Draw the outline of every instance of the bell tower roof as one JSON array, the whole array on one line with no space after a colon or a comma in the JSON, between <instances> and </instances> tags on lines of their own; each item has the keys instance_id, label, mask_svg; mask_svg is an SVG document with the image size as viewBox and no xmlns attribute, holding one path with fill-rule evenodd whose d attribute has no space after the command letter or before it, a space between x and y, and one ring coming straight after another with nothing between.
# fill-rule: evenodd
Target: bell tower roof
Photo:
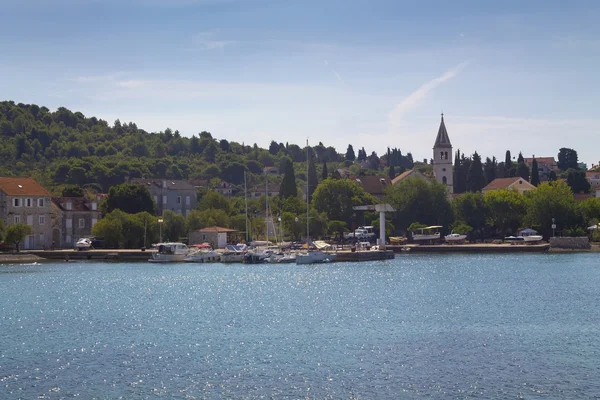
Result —
<instances>
[{"instance_id":1,"label":"bell tower roof","mask_svg":"<svg viewBox=\"0 0 600 400\"><path fill-rule=\"evenodd\" d=\"M437 148L452 148L452 146L446 129L443 116L444 115L442 112L441 117L441 121L436 140L434 145L434 149Z\"/></svg>"}]
</instances>

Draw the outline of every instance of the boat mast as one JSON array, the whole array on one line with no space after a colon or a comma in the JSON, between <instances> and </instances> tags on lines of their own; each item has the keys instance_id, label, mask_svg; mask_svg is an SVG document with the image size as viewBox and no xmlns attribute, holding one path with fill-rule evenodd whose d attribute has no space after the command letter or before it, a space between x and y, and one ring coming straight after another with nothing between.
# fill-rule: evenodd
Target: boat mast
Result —
<instances>
[{"instance_id":1,"label":"boat mast","mask_svg":"<svg viewBox=\"0 0 600 400\"><path fill-rule=\"evenodd\" d=\"M245 214L246 234L246 244L248 244L249 240L248 221L248 212L247 193L246 175L246 171L244 171L244 184L245 204Z\"/></svg>"},{"instance_id":2,"label":"boat mast","mask_svg":"<svg viewBox=\"0 0 600 400\"><path fill-rule=\"evenodd\" d=\"M265 211L265 227L266 229L265 234L266 240L268 243L268 220L269 216L268 199L268 182L267 178L266 171L264 171L265 181L265 204L266 202Z\"/></svg>"},{"instance_id":3,"label":"boat mast","mask_svg":"<svg viewBox=\"0 0 600 400\"><path fill-rule=\"evenodd\" d=\"M307 251L309 248L309 191L310 193L309 186L309 144L308 139L307 137L306 144L307 164L306 169L307 173L306 178L307 176L306 195L306 222L307 242Z\"/></svg>"}]
</instances>

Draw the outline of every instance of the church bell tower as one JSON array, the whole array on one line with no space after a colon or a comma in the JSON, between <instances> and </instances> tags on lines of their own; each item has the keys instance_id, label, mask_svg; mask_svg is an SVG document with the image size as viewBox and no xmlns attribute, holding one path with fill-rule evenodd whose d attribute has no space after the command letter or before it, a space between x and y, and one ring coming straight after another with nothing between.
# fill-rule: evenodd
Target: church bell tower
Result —
<instances>
[{"instance_id":1,"label":"church bell tower","mask_svg":"<svg viewBox=\"0 0 600 400\"><path fill-rule=\"evenodd\" d=\"M433 149L433 170L435 179L439 182L445 185L449 193L453 193L453 167L452 163L453 161L452 146L444 122L444 115L442 112L441 117L441 121L436 140Z\"/></svg>"}]
</instances>

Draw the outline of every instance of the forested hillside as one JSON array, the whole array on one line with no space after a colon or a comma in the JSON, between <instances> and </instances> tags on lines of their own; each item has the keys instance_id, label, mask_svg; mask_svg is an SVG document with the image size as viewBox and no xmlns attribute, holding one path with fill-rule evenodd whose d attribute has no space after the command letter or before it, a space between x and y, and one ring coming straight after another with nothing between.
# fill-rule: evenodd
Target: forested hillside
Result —
<instances>
[{"instance_id":1,"label":"forested hillside","mask_svg":"<svg viewBox=\"0 0 600 400\"><path fill-rule=\"evenodd\" d=\"M181 136L177 130L166 129L162 132L147 132L138 128L134 122L123 123L118 120L111 124L95 117L87 117L80 112L74 112L62 107L53 112L45 107L4 101L0 103L0 134L4 143L0 150L0 176L26 175L32 177L51 190L66 184L90 187L99 191L107 191L110 186L124 182L126 178L145 177L176 179L222 179L237 185L243 183L243 172L247 171L256 175L261 174L265 166L278 166L282 172L286 160L291 159L295 164L299 181L306 180L303 163L306 159L305 148L294 144L272 142L268 150L256 146L213 138L210 132L202 132L189 138ZM325 163L330 163L329 169L352 166L355 160L369 162L367 166L385 173L384 165L374 151L369 157L364 149L359 149L356 157L351 144L342 155L333 148L319 144L311 147L316 156L318 173L320 177ZM386 156L397 161L395 165L412 167L412 156L406 157L396 149Z\"/></svg>"}]
</instances>

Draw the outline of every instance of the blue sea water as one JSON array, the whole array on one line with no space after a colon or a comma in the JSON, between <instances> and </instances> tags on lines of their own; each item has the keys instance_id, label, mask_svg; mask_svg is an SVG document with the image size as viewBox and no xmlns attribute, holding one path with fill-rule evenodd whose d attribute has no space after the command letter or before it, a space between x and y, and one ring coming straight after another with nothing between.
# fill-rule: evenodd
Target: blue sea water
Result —
<instances>
[{"instance_id":1,"label":"blue sea water","mask_svg":"<svg viewBox=\"0 0 600 400\"><path fill-rule=\"evenodd\" d=\"M47 263L31 265L0 265L0 399L122 398L127 399L165 398L186 399L366 399L431 398L600 398L600 258L597 254L433 255L407 254L385 262L361 263L337 263L317 266L117 263Z\"/></svg>"}]
</instances>

